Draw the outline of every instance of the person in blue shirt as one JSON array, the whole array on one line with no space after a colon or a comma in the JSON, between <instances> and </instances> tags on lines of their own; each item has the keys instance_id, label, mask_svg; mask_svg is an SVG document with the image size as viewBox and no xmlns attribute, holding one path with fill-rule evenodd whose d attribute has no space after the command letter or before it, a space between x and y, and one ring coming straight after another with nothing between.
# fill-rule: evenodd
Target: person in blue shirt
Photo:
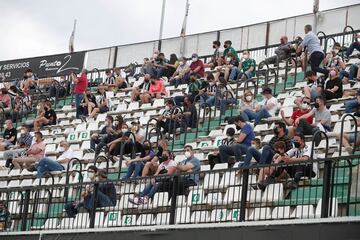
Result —
<instances>
[{"instance_id":1,"label":"person in blue shirt","mask_svg":"<svg viewBox=\"0 0 360 240\"><path fill-rule=\"evenodd\" d=\"M233 144L229 146L227 145L219 145L220 162L224 163L228 161L228 157L231 156L235 156L235 161L238 162L241 160L241 156L246 153L248 149L251 145L251 141L255 138L255 134L253 130L253 127L249 124L240 116L238 116L235 120L235 124L238 130L240 130L240 134L238 138L235 140Z\"/></svg>"}]
</instances>

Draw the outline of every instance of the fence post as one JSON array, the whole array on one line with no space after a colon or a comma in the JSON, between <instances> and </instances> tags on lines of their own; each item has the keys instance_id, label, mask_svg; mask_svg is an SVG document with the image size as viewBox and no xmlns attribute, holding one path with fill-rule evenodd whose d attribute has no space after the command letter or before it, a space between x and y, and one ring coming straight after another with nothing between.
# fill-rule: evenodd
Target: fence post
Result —
<instances>
[{"instance_id":1,"label":"fence post","mask_svg":"<svg viewBox=\"0 0 360 240\"><path fill-rule=\"evenodd\" d=\"M331 170L332 166L331 161L327 160L326 159L324 166L324 172L323 181L324 181L322 197L321 216L321 218L327 218L329 215L329 204L331 184Z\"/></svg>"},{"instance_id":2,"label":"fence post","mask_svg":"<svg viewBox=\"0 0 360 240\"><path fill-rule=\"evenodd\" d=\"M94 228L95 218L97 202L97 198L99 183L95 183L94 186L93 194L92 209L91 208L89 215L90 213L90 223L89 227L92 228Z\"/></svg>"},{"instance_id":3,"label":"fence post","mask_svg":"<svg viewBox=\"0 0 360 240\"><path fill-rule=\"evenodd\" d=\"M176 209L177 199L179 184L179 176L175 176L173 177L172 188L173 188L172 191L171 201L170 212L170 217L169 221L170 225L174 225L175 223L175 219Z\"/></svg>"},{"instance_id":4,"label":"fence post","mask_svg":"<svg viewBox=\"0 0 360 240\"><path fill-rule=\"evenodd\" d=\"M241 222L245 221L246 207L246 203L248 187L249 169L245 168L245 169L241 169L240 167L240 171L242 170L242 180L243 178L242 185L241 197L240 210L240 220Z\"/></svg>"},{"instance_id":5,"label":"fence post","mask_svg":"<svg viewBox=\"0 0 360 240\"><path fill-rule=\"evenodd\" d=\"M25 201L23 203L24 209L23 207L22 220L21 231L26 231L27 229L26 230L27 224L27 216L29 207L30 197L30 191L28 188L25 192L26 196L25 194Z\"/></svg>"}]
</instances>

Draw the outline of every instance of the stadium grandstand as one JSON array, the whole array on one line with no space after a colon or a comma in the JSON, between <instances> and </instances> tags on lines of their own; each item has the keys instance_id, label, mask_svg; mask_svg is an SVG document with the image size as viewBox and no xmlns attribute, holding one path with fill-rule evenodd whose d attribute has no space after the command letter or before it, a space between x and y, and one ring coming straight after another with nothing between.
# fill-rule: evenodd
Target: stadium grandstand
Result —
<instances>
[{"instance_id":1,"label":"stadium grandstand","mask_svg":"<svg viewBox=\"0 0 360 240\"><path fill-rule=\"evenodd\" d=\"M359 239L360 201L360 153L359 149L360 105L360 4L323 11L315 32L313 24L313 13L269 22L188 36L72 53L0 62L1 89L0 98L0 123L2 135L0 143L0 239L135 239L158 238L190 239L233 237L240 239L280 239ZM185 49L178 49L180 41L185 41Z\"/></svg>"}]
</instances>

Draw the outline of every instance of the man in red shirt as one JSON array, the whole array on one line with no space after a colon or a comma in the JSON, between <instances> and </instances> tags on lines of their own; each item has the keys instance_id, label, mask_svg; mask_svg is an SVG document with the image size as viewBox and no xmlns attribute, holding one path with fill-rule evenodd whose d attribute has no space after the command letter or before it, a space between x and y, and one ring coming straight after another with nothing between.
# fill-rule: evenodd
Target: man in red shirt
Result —
<instances>
[{"instance_id":1,"label":"man in red shirt","mask_svg":"<svg viewBox=\"0 0 360 240\"><path fill-rule=\"evenodd\" d=\"M195 53L193 54L192 55L192 63L190 65L190 73L197 73L200 77L204 77L204 65L202 61L202 60L199 59L197 54Z\"/></svg>"},{"instance_id":2,"label":"man in red shirt","mask_svg":"<svg viewBox=\"0 0 360 240\"><path fill-rule=\"evenodd\" d=\"M288 135L291 139L294 136L296 127L297 127L296 123L295 123L297 118L301 117L301 116L306 114L311 111L310 103L310 99L307 97L303 97L301 101L298 106L298 108L297 110L293 112L292 116L289 118L285 118L283 110L282 109L280 113L283 120L287 125L288 126L292 126L288 128ZM313 122L313 116L306 118L306 121L310 124L314 123Z\"/></svg>"},{"instance_id":3,"label":"man in red shirt","mask_svg":"<svg viewBox=\"0 0 360 240\"><path fill-rule=\"evenodd\" d=\"M87 71L86 69L83 69L81 72L80 76L76 76L76 75L74 72L72 75L74 83L75 104L76 110L76 118L78 119L80 118L80 114L79 107L83 99L84 94L88 86Z\"/></svg>"}]
</instances>

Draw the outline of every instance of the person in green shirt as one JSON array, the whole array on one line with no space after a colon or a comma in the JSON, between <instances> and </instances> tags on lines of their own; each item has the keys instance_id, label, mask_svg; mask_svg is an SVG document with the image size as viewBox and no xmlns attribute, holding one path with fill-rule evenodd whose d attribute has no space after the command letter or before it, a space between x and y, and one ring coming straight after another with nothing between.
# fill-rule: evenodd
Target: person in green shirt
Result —
<instances>
[{"instance_id":1,"label":"person in green shirt","mask_svg":"<svg viewBox=\"0 0 360 240\"><path fill-rule=\"evenodd\" d=\"M250 54L248 50L245 50L244 52L243 50L240 67L242 71L242 74L239 75L240 79L244 74L246 77L246 79L251 79L249 78L255 77L255 73L256 63L254 59L250 58Z\"/></svg>"},{"instance_id":2,"label":"person in green shirt","mask_svg":"<svg viewBox=\"0 0 360 240\"><path fill-rule=\"evenodd\" d=\"M190 82L188 85L188 93L183 95L184 96L178 96L174 97L174 101L177 106L182 106L180 105L184 102L184 98L187 96L193 99L193 101L195 97L199 92L199 91L202 86L202 81L198 79L197 78L197 74L194 72L190 74Z\"/></svg>"},{"instance_id":3,"label":"person in green shirt","mask_svg":"<svg viewBox=\"0 0 360 240\"><path fill-rule=\"evenodd\" d=\"M4 201L0 201L0 231L2 231L6 229L9 225L10 215L9 211L7 209Z\"/></svg>"},{"instance_id":4,"label":"person in green shirt","mask_svg":"<svg viewBox=\"0 0 360 240\"><path fill-rule=\"evenodd\" d=\"M223 53L224 58L225 57L229 54L227 53L232 53L236 58L237 61L239 61L239 58L236 51L232 46L231 48L232 42L230 40L226 40L224 43L224 49L225 49Z\"/></svg>"}]
</instances>

